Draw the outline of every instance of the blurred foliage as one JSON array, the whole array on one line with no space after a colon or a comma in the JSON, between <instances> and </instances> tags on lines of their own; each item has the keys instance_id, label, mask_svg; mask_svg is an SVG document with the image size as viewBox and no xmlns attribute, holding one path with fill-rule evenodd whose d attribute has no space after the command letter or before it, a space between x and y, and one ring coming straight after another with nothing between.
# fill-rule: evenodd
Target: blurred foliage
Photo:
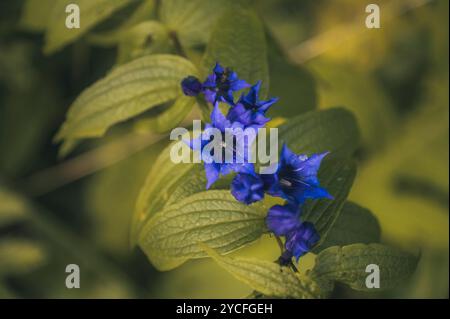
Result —
<instances>
[{"instance_id":1,"label":"blurred foliage","mask_svg":"<svg viewBox=\"0 0 450 319\"><path fill-rule=\"evenodd\" d=\"M212 0L207 17L197 17L194 0L187 8L182 7L186 1L162 0L163 6L158 9L152 0L117 1L117 7L107 7L113 15L89 14L89 27L69 39L64 32L45 37L41 34L57 16L51 17L55 0L14 1L0 1L0 297L78 297L82 298L129 297L243 297L251 293L250 289L222 270L212 260L192 260L170 273L157 273L140 252L129 250L129 226L137 194L156 158L167 143L160 142L132 154L120 162L113 161L94 172L85 169L86 163L69 166L72 170L46 170L65 164L57 159L58 147L52 143L52 138L62 123L68 107L86 87L105 75L111 67L150 53L170 53L178 48L172 38L160 35L174 30L181 31L180 40L190 58L200 64L200 54L211 34L218 13ZM280 110L272 109L270 116L289 118L317 107L343 106L351 110L358 120L362 142L357 152L360 167L350 197L351 201L373 211L381 225L383 242L422 253L414 278L403 286L375 295L382 298L448 298L449 240L449 198L448 1L390 0L379 1L382 15L382 29L368 31L364 26L364 3L356 0L329 1L259 0L254 2L265 23L271 92L281 97ZM107 132L105 138L87 142L77 147L70 161L136 131L134 123L125 122ZM233 253L233 257L257 257L271 262L278 256L278 248L272 237L264 236L247 247ZM68 263L78 263L83 269L82 290L69 290L64 287L65 274L63 270ZM370 297L365 293L338 286L332 297ZM137 118L150 124L168 108L158 106ZM314 264L314 254L301 259L300 270ZM33 182L36 173L44 173L43 184ZM156 17L170 28L166 29L149 20ZM58 187L46 188L45 181L55 181ZM200 31L192 22L202 20Z\"/></svg>"}]
</instances>

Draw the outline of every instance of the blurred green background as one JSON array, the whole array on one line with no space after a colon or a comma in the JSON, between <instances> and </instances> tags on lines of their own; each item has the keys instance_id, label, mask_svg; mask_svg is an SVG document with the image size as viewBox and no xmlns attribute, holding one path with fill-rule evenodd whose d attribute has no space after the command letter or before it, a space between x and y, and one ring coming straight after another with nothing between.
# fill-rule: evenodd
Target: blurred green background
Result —
<instances>
[{"instance_id":1,"label":"blurred green background","mask_svg":"<svg viewBox=\"0 0 450 319\"><path fill-rule=\"evenodd\" d=\"M122 124L108 132L106 137L85 142L68 158L58 159L58 145L52 144L52 138L64 120L67 109L82 90L105 74L119 60L126 59L126 48L105 45L86 35L57 53L48 56L42 53L44 39L37 27L43 22L31 19L22 0L0 1L0 297L137 298L192 298L243 297L251 291L207 259L190 261L172 272L158 273L139 250L130 250L128 243L129 224L137 194L155 158L168 139L158 142L148 141L132 120ZM341 105L351 110L357 117L362 134L362 143L358 152L359 172L350 196L351 200L371 209L381 222L383 242L421 253L421 259L414 277L394 291L373 294L359 293L339 285L332 296L337 298L448 298L449 265L449 92L448 0L405 0L377 1L381 8L381 29L366 29L364 23L366 2L358 0L257 0L255 5L272 37L277 41L289 60L289 64L269 56L273 95L280 91L286 98L280 101L280 111L273 117L287 117L297 113L292 101L301 101L302 109L324 108ZM96 27L93 32L100 33L114 29L140 8L140 0L136 0ZM266 237L236 253L275 259L278 249L274 240ZM65 288L65 266L71 263L79 264L82 270L81 290ZM305 83L297 83L292 72L302 72ZM151 19L154 15L150 4L142 19ZM300 263L311 263L313 258L308 255ZM39 10L50 10L42 0Z\"/></svg>"}]
</instances>

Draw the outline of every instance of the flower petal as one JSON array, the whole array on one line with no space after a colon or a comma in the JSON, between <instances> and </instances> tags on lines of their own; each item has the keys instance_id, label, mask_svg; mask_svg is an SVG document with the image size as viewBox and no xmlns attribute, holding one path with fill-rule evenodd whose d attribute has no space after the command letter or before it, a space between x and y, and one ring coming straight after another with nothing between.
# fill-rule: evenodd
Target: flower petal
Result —
<instances>
[{"instance_id":1,"label":"flower petal","mask_svg":"<svg viewBox=\"0 0 450 319\"><path fill-rule=\"evenodd\" d=\"M219 175L220 167L215 163L205 163L204 165L207 181L206 189L208 189L216 182L219 177Z\"/></svg>"},{"instance_id":2,"label":"flower petal","mask_svg":"<svg viewBox=\"0 0 450 319\"><path fill-rule=\"evenodd\" d=\"M302 256L311 250L312 247L319 241L320 237L315 228L313 224L309 222L303 222L300 226L289 233L286 237L286 249L291 252L296 257L297 261Z\"/></svg>"},{"instance_id":3,"label":"flower petal","mask_svg":"<svg viewBox=\"0 0 450 319\"><path fill-rule=\"evenodd\" d=\"M286 235L291 232L295 229L299 227L301 223L299 218L300 214L300 206L293 204L289 203L283 206L279 205L275 205L270 208L266 218L266 224L269 230L273 232L276 236L282 236Z\"/></svg>"}]
</instances>

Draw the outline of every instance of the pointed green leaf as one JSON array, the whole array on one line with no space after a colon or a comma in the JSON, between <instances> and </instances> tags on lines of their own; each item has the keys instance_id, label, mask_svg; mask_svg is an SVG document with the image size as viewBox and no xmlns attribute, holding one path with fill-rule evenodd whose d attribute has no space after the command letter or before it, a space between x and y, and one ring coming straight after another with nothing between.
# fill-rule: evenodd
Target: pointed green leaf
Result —
<instances>
[{"instance_id":1,"label":"pointed green leaf","mask_svg":"<svg viewBox=\"0 0 450 319\"><path fill-rule=\"evenodd\" d=\"M203 165L190 163L174 163L170 157L170 151L174 143L171 143L159 153L160 155L153 164L144 184L137 199L136 208L132 219L130 237L130 241L132 246L136 245L137 238L141 228L155 212L160 211L164 206L171 195L173 189L177 187L178 183L191 174L192 170L196 168L199 170L203 168ZM204 184L205 189L206 188L206 184Z\"/></svg>"},{"instance_id":2,"label":"pointed green leaf","mask_svg":"<svg viewBox=\"0 0 450 319\"><path fill-rule=\"evenodd\" d=\"M170 149L175 144L171 143L162 151L152 167L138 198L134 215L133 215L131 231L131 246L135 245L139 231L149 218L156 212L161 210L165 207L178 202L185 198L197 193L205 191L207 183L204 165L200 163L184 163L174 164L170 158ZM228 189L233 175L228 175L219 179L211 188L218 190Z\"/></svg>"},{"instance_id":3,"label":"pointed green leaf","mask_svg":"<svg viewBox=\"0 0 450 319\"><path fill-rule=\"evenodd\" d=\"M308 299L321 297L321 293L317 284L308 277L294 273L290 268L281 266L275 263L256 259L246 258L241 258L222 256L205 244L199 245L223 268L231 274L237 279L249 285L250 287L264 295L272 297L291 298Z\"/></svg>"},{"instance_id":4,"label":"pointed green leaf","mask_svg":"<svg viewBox=\"0 0 450 319\"><path fill-rule=\"evenodd\" d=\"M362 243L366 244L379 242L380 240L381 231L379 223L377 219L369 210L351 202L345 202L345 203L337 219L320 245L314 249L315 253L332 246L343 246L358 243Z\"/></svg>"},{"instance_id":5,"label":"pointed green leaf","mask_svg":"<svg viewBox=\"0 0 450 319\"><path fill-rule=\"evenodd\" d=\"M162 24L156 21L145 21L119 32L116 36L119 45L118 50L117 64L122 64L145 55L169 52L169 36L167 28Z\"/></svg>"},{"instance_id":6,"label":"pointed green leaf","mask_svg":"<svg viewBox=\"0 0 450 319\"><path fill-rule=\"evenodd\" d=\"M159 104L171 101L181 95L180 82L185 76L198 73L196 69L191 62L181 57L170 55L153 55L140 58L116 68L108 75L84 91L71 106L65 122L56 136L56 141L67 140L74 140L84 138L102 136L110 126L135 116Z\"/></svg>"},{"instance_id":7,"label":"pointed green leaf","mask_svg":"<svg viewBox=\"0 0 450 319\"><path fill-rule=\"evenodd\" d=\"M218 62L225 67L229 67L238 74L239 78L245 80L248 84L253 84L260 80L262 81L262 93L261 97L264 98L268 91L269 78L266 43L265 35L262 23L260 19L252 10L245 9L239 10L229 10L220 17L215 26L206 50L204 59L205 73L210 73L216 62Z\"/></svg>"},{"instance_id":8,"label":"pointed green leaf","mask_svg":"<svg viewBox=\"0 0 450 319\"><path fill-rule=\"evenodd\" d=\"M339 216L342 207L349 193L356 174L356 165L352 160L334 159L328 159L330 160L325 160L319 172L319 179L321 184L334 198L333 200L325 199L310 201L305 204L302 217L306 220L312 222L315 226L321 237L321 241L325 239L329 231Z\"/></svg>"},{"instance_id":9,"label":"pointed green leaf","mask_svg":"<svg viewBox=\"0 0 450 319\"><path fill-rule=\"evenodd\" d=\"M237 249L259 238L265 229L264 215L266 210L260 205L247 206L236 201L229 191L206 191L186 198L178 203L165 208L153 216L142 229L139 235L139 245L148 257L154 266L160 270L169 270L180 265L190 258L201 258L207 255L197 244L203 241L221 253L227 253Z\"/></svg>"},{"instance_id":10,"label":"pointed green leaf","mask_svg":"<svg viewBox=\"0 0 450 319\"><path fill-rule=\"evenodd\" d=\"M286 143L295 153L305 153L309 154L330 151L333 156L340 156L344 157L352 155L359 145L359 133L357 123L352 113L341 108L334 108L323 111L315 111L309 112L290 119L279 127L279 136L281 141Z\"/></svg>"},{"instance_id":11,"label":"pointed green leaf","mask_svg":"<svg viewBox=\"0 0 450 319\"><path fill-rule=\"evenodd\" d=\"M335 246L325 249L317 256L315 265L311 273L311 277L320 280L336 281L346 284L355 290L366 291L375 291L366 287L366 278L372 272L366 272L366 267L371 264L378 265L380 272L380 290L389 289L396 286L411 275L415 271L418 261L418 257L412 255L398 250L391 247L378 244L355 244L342 247Z\"/></svg>"},{"instance_id":12,"label":"pointed green leaf","mask_svg":"<svg viewBox=\"0 0 450 319\"><path fill-rule=\"evenodd\" d=\"M46 30L45 44L44 51L49 54L59 50L77 39L118 10L133 2L135 0L59 0L54 5L51 11ZM66 20L69 14L65 12L68 4L77 4L80 10L80 28L67 29L66 25Z\"/></svg>"},{"instance_id":13,"label":"pointed green leaf","mask_svg":"<svg viewBox=\"0 0 450 319\"><path fill-rule=\"evenodd\" d=\"M224 0L163 0L161 4L159 15L161 20L171 31L175 32L180 39L181 44L185 47L190 47L206 43L209 38L212 28L217 19L229 5L229 0Z\"/></svg>"},{"instance_id":14,"label":"pointed green leaf","mask_svg":"<svg viewBox=\"0 0 450 319\"><path fill-rule=\"evenodd\" d=\"M166 108L163 112L155 116L148 118L138 120L134 126L137 131L144 130L149 130L158 133L163 133L167 132L176 127L182 122L192 109L195 104L195 99L191 97L183 95L176 99L174 103Z\"/></svg>"}]
</instances>

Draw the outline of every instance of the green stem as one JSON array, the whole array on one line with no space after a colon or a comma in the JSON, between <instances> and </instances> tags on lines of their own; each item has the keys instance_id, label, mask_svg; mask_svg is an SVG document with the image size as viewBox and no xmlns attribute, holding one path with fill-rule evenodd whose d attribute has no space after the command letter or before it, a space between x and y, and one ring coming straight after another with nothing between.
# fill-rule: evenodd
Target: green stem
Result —
<instances>
[{"instance_id":1,"label":"green stem","mask_svg":"<svg viewBox=\"0 0 450 319\"><path fill-rule=\"evenodd\" d=\"M174 31L169 31L169 38L172 40L176 51L179 55L184 57L187 58L187 55L184 49L183 48L178 36L176 32Z\"/></svg>"}]
</instances>

